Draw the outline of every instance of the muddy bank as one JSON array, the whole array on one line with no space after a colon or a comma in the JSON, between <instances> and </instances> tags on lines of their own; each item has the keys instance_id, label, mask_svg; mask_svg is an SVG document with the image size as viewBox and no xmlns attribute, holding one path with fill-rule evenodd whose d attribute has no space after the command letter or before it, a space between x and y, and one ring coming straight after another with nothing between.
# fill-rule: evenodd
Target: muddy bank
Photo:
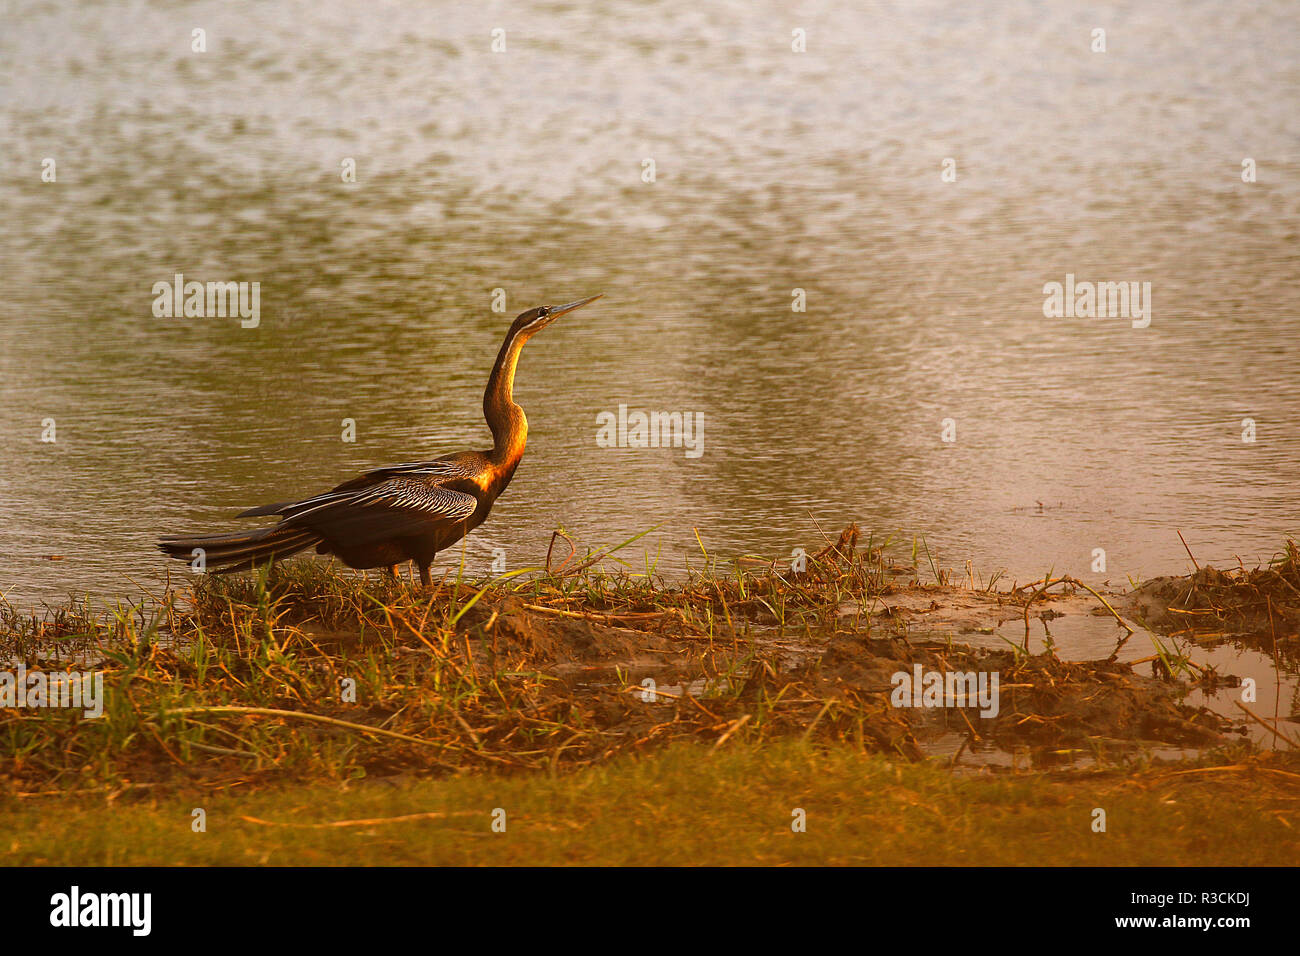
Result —
<instances>
[{"instance_id":1,"label":"muddy bank","mask_svg":"<svg viewBox=\"0 0 1300 956\"><path fill-rule=\"evenodd\" d=\"M1259 646L1277 646L1280 652L1294 654L1300 650L1300 552L1294 542L1288 542L1285 551L1267 567L1249 570L1242 568L1221 570L1211 567L1199 567L1192 575L1159 577L1145 582L1125 599L1126 612L1151 627L1170 633L1183 633L1198 637L1218 635L1239 638Z\"/></svg>"},{"instance_id":2,"label":"muddy bank","mask_svg":"<svg viewBox=\"0 0 1300 956\"><path fill-rule=\"evenodd\" d=\"M605 699L604 717L619 732L635 734L664 719L665 696L674 721L681 721L680 709L707 709L718 720L695 728L702 735L720 731L764 701L771 701L770 732L815 733L917 758L925 755L928 743L951 732L1006 749L1103 751L1118 756L1148 742L1200 748L1221 742L1231 725L1207 710L1182 704L1185 686L1140 675L1116 661L1066 662L1054 656L884 636L906 617L936 616L933 625L948 624L954 616L970 628L983 628L1007 602L950 588L888 587L881 594L887 626L870 614L853 621L838 613L834 625L791 638L771 628L749 631L744 638L693 633L677 615L609 616L590 610L580 616L560 616L510 602L485 614L515 666L535 666L561 677L572 690ZM987 690L983 702L917 691L931 675L969 674ZM1070 595L1047 603L1033 614L1060 615L1078 603ZM998 706L988 704L994 687Z\"/></svg>"},{"instance_id":3,"label":"muddy bank","mask_svg":"<svg viewBox=\"0 0 1300 956\"><path fill-rule=\"evenodd\" d=\"M248 785L278 779L331 779L503 768L523 771L590 764L677 740L758 742L787 738L852 744L857 749L919 759L937 754L958 765L970 765L974 754L1015 754L1022 765L1105 764L1240 744L1240 726L1184 699L1205 671L1165 666L1148 676L1117 656L1134 633L1108 597L1062 577L1007 592L920 583L912 570L857 548L851 528L797 574L772 566L705 574L672 586L586 567L496 584L445 581L429 591L306 562L277 566L268 577L203 578L191 594L172 594L155 607L98 621L72 612L44 622L7 617L2 652L32 669L89 668L105 675L105 719L91 720L68 710L0 706L0 782L17 791L86 786ZM1095 661L1068 661L1054 653L1050 629L1070 620L1097 621L1106 645Z\"/></svg>"}]
</instances>

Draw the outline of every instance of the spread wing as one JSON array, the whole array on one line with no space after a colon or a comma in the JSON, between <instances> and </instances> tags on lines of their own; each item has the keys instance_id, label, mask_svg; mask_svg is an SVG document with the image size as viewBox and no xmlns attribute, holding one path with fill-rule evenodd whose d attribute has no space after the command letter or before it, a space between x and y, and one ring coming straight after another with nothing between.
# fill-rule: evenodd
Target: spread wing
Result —
<instances>
[{"instance_id":1,"label":"spread wing","mask_svg":"<svg viewBox=\"0 0 1300 956\"><path fill-rule=\"evenodd\" d=\"M321 504L339 501L344 492L357 492L375 487L395 478L405 477L422 478L432 485L458 478L468 478L474 474L473 469L455 460L439 459L429 461L405 463L386 466L364 473L337 486L329 492L303 500L274 503L249 509L239 513L237 517L252 517L274 515L289 517Z\"/></svg>"},{"instance_id":2,"label":"spread wing","mask_svg":"<svg viewBox=\"0 0 1300 956\"><path fill-rule=\"evenodd\" d=\"M426 533L463 522L476 512L478 501L472 495L443 486L442 482L464 476L464 469L454 462L434 461L390 466L370 472L342 484L329 492L300 501L269 505L244 511L240 516L281 515L281 524L307 528L327 538L339 537L358 545L400 536Z\"/></svg>"},{"instance_id":3,"label":"spread wing","mask_svg":"<svg viewBox=\"0 0 1300 956\"><path fill-rule=\"evenodd\" d=\"M436 460L389 465L370 471L337 486L334 492L367 487L389 479L403 476L420 477L445 480L470 477L474 473L472 468L452 459L438 459Z\"/></svg>"}]
</instances>

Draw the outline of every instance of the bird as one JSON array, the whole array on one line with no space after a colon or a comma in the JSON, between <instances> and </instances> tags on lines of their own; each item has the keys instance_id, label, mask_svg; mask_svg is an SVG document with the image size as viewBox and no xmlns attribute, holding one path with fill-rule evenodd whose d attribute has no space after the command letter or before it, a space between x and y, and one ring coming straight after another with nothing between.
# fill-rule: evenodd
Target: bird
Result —
<instances>
[{"instance_id":1,"label":"bird","mask_svg":"<svg viewBox=\"0 0 1300 956\"><path fill-rule=\"evenodd\" d=\"M510 482L525 452L528 424L524 411L513 399L513 384L523 345L557 319L602 297L603 293L560 306L535 308L521 313L510 326L491 371L484 394L483 412L494 442L490 450L457 452L436 459L383 466L346 481L327 492L303 499L260 506L239 513L240 518L279 516L277 523L251 530L217 534L164 536L157 547L170 557L194 562L197 569L226 573L255 569L314 547L318 554L334 556L353 569L385 568L395 578L400 564L415 562L423 587L431 586L430 567L436 554L459 541L487 518L492 506Z\"/></svg>"}]
</instances>

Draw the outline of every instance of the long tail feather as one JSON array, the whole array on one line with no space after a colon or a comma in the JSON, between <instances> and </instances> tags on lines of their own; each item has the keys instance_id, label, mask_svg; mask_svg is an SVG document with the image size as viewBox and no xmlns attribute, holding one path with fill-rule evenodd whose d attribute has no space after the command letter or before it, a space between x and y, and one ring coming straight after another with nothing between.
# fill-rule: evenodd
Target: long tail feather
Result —
<instances>
[{"instance_id":1,"label":"long tail feather","mask_svg":"<svg viewBox=\"0 0 1300 956\"><path fill-rule=\"evenodd\" d=\"M170 556L182 560L193 560L195 550L202 550L205 566L223 573L244 570L272 561L283 559L319 543L320 537L312 531L298 527L271 526L246 532L189 536L168 536L158 542L159 549Z\"/></svg>"}]
</instances>

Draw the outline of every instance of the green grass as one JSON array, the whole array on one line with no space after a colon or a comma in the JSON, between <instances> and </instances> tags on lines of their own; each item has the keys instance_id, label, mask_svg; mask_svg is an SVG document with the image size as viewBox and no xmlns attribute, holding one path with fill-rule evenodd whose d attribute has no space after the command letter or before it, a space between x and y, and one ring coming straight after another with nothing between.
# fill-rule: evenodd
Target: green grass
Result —
<instances>
[{"instance_id":1,"label":"green grass","mask_svg":"<svg viewBox=\"0 0 1300 956\"><path fill-rule=\"evenodd\" d=\"M876 698L845 702L809 728L827 701L772 668L754 667L761 650L752 640L756 620L814 638L853 629L840 620L843 601L867 608L886 585L883 557L867 559L853 551L858 529L850 527L837 544L809 557L806 572L788 581L774 563L755 569L693 575L673 586L621 570L611 575L594 565L641 538L647 531L579 558L576 547L551 570L521 568L482 582L449 575L429 590L308 560L286 562L250 576L207 576L144 603L97 614L83 605L25 614L0 601L0 658L49 663L84 653L104 678L103 720L83 719L78 708L0 709L0 776L19 790L114 789L127 782L203 781L216 790L231 780L334 783L398 769L413 773L506 767L534 770L597 761L639 745L641 732L663 738L721 734L729 723L744 719L743 736L813 732L821 738L857 733L883 712ZM548 668L568 654L596 664L631 660L643 634L673 633L679 640L674 666L708 682L711 709L670 701L671 719L659 719L607 680L579 691L562 684ZM587 651L590 626L627 644L622 650ZM892 726L880 746L897 747Z\"/></svg>"},{"instance_id":2,"label":"green grass","mask_svg":"<svg viewBox=\"0 0 1300 956\"><path fill-rule=\"evenodd\" d=\"M677 743L659 751L560 773L471 773L436 779L280 787L244 793L169 792L164 796L61 795L0 799L0 857L7 865L144 865L201 864L332 865L696 864L1293 865L1300 856L1300 778L1294 765L1257 759L1233 767L1008 775L955 776L943 764L900 762L847 747L770 742L762 746ZM433 812L446 817L319 828L301 826ZM193 808L207 811L207 832L191 832ZM806 833L791 832L794 808L807 811ZM1092 832L1095 807L1107 811L1107 833ZM492 832L492 812L505 809L506 833ZM242 817L253 817L291 826L253 824Z\"/></svg>"}]
</instances>

